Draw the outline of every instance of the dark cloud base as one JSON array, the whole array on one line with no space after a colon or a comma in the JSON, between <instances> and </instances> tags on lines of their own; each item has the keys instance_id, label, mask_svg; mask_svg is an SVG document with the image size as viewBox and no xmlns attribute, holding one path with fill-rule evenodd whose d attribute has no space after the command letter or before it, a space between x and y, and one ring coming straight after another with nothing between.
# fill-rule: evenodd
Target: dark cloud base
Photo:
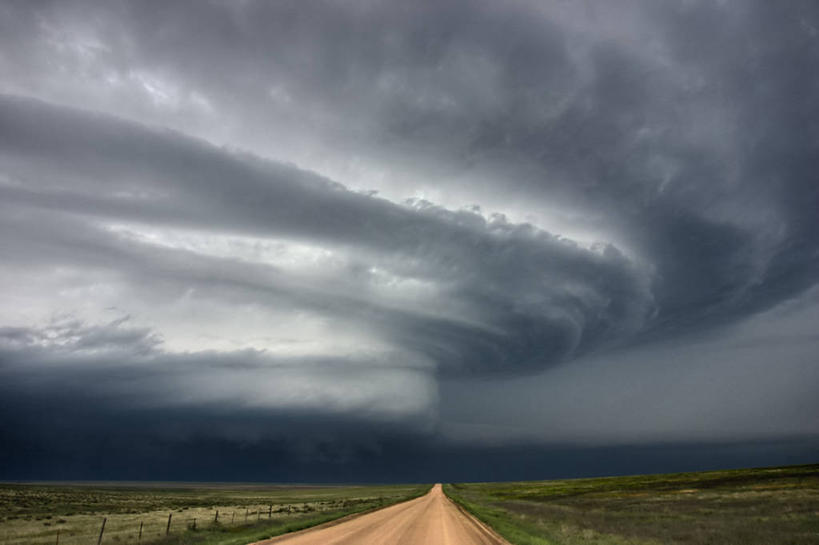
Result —
<instances>
[{"instance_id":1,"label":"dark cloud base","mask_svg":"<svg viewBox=\"0 0 819 545\"><path fill-rule=\"evenodd\" d=\"M105 402L54 392L46 399L3 389L0 410L3 425L0 430L0 480L111 480L334 483L357 482L444 482L526 480L670 472L815 463L819 454L819 436L807 436L760 440L635 442L612 446L548 441L483 444L453 442L433 429L410 431L404 423L367 421L313 412L230 409L218 406L136 411Z\"/></svg>"},{"instance_id":2,"label":"dark cloud base","mask_svg":"<svg viewBox=\"0 0 819 545\"><path fill-rule=\"evenodd\" d=\"M792 439L773 441L718 443L674 443L589 447L583 446L528 444L495 447L451 446L407 438L382 438L377 444L358 449L331 443L317 446L311 458L292 450L292 444L286 440L270 440L249 444L216 439L194 438L180 442L147 437L134 433L130 435L81 437L60 444L51 440L40 442L9 436L7 429L0 440L16 447L0 452L0 481L54 480L120 480L230 482L333 483L512 481L776 466L815 463L819 452L819 439Z\"/></svg>"}]
</instances>

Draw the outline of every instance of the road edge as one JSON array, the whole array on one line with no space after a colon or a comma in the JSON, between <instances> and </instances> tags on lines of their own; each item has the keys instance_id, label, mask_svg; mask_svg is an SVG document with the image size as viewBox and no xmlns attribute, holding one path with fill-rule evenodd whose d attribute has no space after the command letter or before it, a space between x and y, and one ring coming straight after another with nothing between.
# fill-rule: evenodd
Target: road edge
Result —
<instances>
[{"instance_id":1,"label":"road edge","mask_svg":"<svg viewBox=\"0 0 819 545\"><path fill-rule=\"evenodd\" d=\"M513 545L506 538L501 535L490 526L479 519L450 497L445 491L442 485L442 490L446 499L451 503L467 518L475 524L488 535L503 545Z\"/></svg>"},{"instance_id":2,"label":"road edge","mask_svg":"<svg viewBox=\"0 0 819 545\"><path fill-rule=\"evenodd\" d=\"M284 533L273 537L247 544L248 545L266 545L287 539L305 533L335 526L375 512L395 506L414 501L430 493L431 489L425 493L402 501L379 507L374 508L356 513L354 513L316 525L307 527L296 531Z\"/></svg>"}]
</instances>

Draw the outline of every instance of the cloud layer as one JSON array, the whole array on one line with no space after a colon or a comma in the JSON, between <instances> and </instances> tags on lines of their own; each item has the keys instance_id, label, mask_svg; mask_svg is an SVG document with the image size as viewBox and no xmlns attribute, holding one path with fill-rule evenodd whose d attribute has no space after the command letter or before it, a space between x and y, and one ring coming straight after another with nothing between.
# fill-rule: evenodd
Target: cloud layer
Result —
<instances>
[{"instance_id":1,"label":"cloud layer","mask_svg":"<svg viewBox=\"0 0 819 545\"><path fill-rule=\"evenodd\" d=\"M664 441L762 440L813 436L818 409L801 388L818 380L810 358L817 339L810 329L819 277L818 84L812 72L819 63L819 14L811 2L729 4L708 0L659 6L652 2L600 3L451 1L440 3L162 2L8 2L0 13L0 212L0 373L8 412L25 412L47 431L31 411L59 402L83 408L63 426L99 435L111 432L111 414L147 422L166 410L167 430L191 429L211 441L284 441L300 452L315 452L330 429L351 429L332 450L343 460L400 436L428 445L572 442L587 444ZM43 442L20 427L3 431L24 449ZM736 403L777 383L763 409ZM686 409L690 400L721 417L702 428L703 412ZM770 339L754 351L735 349L760 333ZM643 384L623 398L609 386ZM712 384L733 384L737 392L723 396ZM754 372L737 382L729 377L742 367Z\"/></svg>"}]
</instances>

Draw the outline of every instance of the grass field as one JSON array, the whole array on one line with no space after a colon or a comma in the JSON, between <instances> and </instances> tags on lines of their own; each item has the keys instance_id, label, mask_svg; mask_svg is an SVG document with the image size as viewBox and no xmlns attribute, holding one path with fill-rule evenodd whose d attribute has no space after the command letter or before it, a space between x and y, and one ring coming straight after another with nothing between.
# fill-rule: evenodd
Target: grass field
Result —
<instances>
[{"instance_id":1,"label":"grass field","mask_svg":"<svg viewBox=\"0 0 819 545\"><path fill-rule=\"evenodd\" d=\"M103 518L107 518L102 541L103 545L119 545L159 543L163 545L240 545L408 499L426 492L430 486L414 485L374 486L308 486L168 484L80 483L46 484L0 484L0 541L10 545L55 545L59 541L59 545L93 545L97 542ZM171 518L170 533L166 536L169 514ZM138 533L142 523L142 538Z\"/></svg>"},{"instance_id":2,"label":"grass field","mask_svg":"<svg viewBox=\"0 0 819 545\"><path fill-rule=\"evenodd\" d=\"M775 468L566 480L446 485L445 493L516 545L571 544L734 544L738 545L773 544L819 544L819 465Z\"/></svg>"}]
</instances>

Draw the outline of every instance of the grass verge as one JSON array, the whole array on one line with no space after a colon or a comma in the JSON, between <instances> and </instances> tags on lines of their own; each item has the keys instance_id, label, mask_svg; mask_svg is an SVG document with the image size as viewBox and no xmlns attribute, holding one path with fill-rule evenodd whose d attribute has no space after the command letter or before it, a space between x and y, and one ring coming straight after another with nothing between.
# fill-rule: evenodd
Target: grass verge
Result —
<instances>
[{"instance_id":1,"label":"grass verge","mask_svg":"<svg viewBox=\"0 0 819 545\"><path fill-rule=\"evenodd\" d=\"M390 505L413 499L427 493L428 488L414 494L403 497L397 497L385 502L380 502L375 506L364 504L355 507L337 511L321 512L296 518L291 520L278 520L272 523L264 523L248 527L209 527L203 530L195 530L189 529L183 533L174 535L152 542L152 545L244 545L301 530L336 520L350 515L374 511Z\"/></svg>"},{"instance_id":2,"label":"grass verge","mask_svg":"<svg viewBox=\"0 0 819 545\"><path fill-rule=\"evenodd\" d=\"M514 520L507 511L484 504L470 502L461 497L450 483L442 486L446 495L453 501L478 519L486 524L511 543L518 545L553 545L554 542L544 537L539 529L521 520Z\"/></svg>"}]
</instances>

